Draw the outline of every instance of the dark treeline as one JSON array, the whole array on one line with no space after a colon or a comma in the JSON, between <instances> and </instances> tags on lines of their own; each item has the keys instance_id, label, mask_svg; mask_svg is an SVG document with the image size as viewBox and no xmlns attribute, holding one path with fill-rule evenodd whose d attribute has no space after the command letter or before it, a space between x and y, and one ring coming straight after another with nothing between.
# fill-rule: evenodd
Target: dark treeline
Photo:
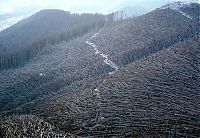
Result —
<instances>
[{"instance_id":1,"label":"dark treeline","mask_svg":"<svg viewBox=\"0 0 200 138\"><path fill-rule=\"evenodd\" d=\"M95 24L104 20L105 20L105 16L101 14L80 14L72 13L60 10L43 10L31 16L20 21L16 24L0 32L0 54L10 53L14 52L20 48L25 47L31 43L53 33L65 32L67 30L74 28L79 28L82 26L89 24Z\"/></svg>"},{"instance_id":2,"label":"dark treeline","mask_svg":"<svg viewBox=\"0 0 200 138\"><path fill-rule=\"evenodd\" d=\"M65 31L58 33L50 33L39 39L14 51L14 52L2 54L0 56L0 70L5 69L16 67L24 64L39 53L40 52L41 52L43 48L49 45L54 45L64 41L66 42L72 39L74 39L92 30L93 29L97 29L103 26L105 22L106 21L102 18L98 19L97 17L97 20L92 23L83 23L83 25L76 26L72 28L67 29L67 31Z\"/></svg>"},{"instance_id":3,"label":"dark treeline","mask_svg":"<svg viewBox=\"0 0 200 138\"><path fill-rule=\"evenodd\" d=\"M194 28L191 27L191 28L186 31L188 32L185 32L178 34L167 37L160 40L154 40L151 45L150 43L147 47L143 47L135 50L131 50L122 54L122 55L118 57L115 61L118 65L126 65L134 61L157 52L164 48L167 48L179 42L182 42L190 38L192 38L199 35L199 29L198 27Z\"/></svg>"},{"instance_id":4,"label":"dark treeline","mask_svg":"<svg viewBox=\"0 0 200 138\"><path fill-rule=\"evenodd\" d=\"M97 14L93 15L89 14L80 14L82 15L76 14L72 14L70 20L74 20L74 24L66 22L70 25L66 25L66 28L67 29L55 29L57 30L52 29L54 31L50 32L51 28L48 32L47 30L45 34L39 36L39 37L32 40L26 39L28 40L21 40L24 41L28 41L25 43L22 43L21 46L18 46L18 43L21 39L16 36L16 46L12 41L12 39L4 40L5 41L11 41L10 43L13 43L12 45L14 46L10 47L9 46L7 47L11 50L5 50L5 52L1 51L0 54L0 70L5 69L16 67L24 64L32 58L41 52L43 48L49 45L54 45L59 43L63 41L68 41L72 39L74 39L92 30L93 29L97 29L103 26L105 22L105 16ZM50 25L54 27L61 25L64 22L59 23L57 21L57 25ZM25 35L26 34L29 35L33 32L27 33L29 32L25 31L26 32L21 34ZM90 20L87 23L85 20L86 19ZM79 20L83 20L81 24ZM77 18L72 18L73 16ZM35 28L31 28L29 30L33 29ZM34 38L34 36L32 33L33 37ZM41 30L42 32L42 27ZM32 31L34 32L35 30Z\"/></svg>"},{"instance_id":5,"label":"dark treeline","mask_svg":"<svg viewBox=\"0 0 200 138\"><path fill-rule=\"evenodd\" d=\"M110 22L114 22L121 21L128 18L130 18L132 17L129 17L125 11L123 10L119 11L117 11L112 13L108 15L107 16L107 21Z\"/></svg>"}]
</instances>

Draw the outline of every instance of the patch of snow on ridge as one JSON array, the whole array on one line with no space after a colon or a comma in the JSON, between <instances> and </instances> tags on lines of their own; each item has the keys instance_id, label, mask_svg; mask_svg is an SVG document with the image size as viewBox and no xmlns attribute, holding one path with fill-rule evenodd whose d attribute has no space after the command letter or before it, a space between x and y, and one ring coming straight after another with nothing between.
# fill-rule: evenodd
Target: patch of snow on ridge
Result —
<instances>
[{"instance_id":1,"label":"patch of snow on ridge","mask_svg":"<svg viewBox=\"0 0 200 138\"><path fill-rule=\"evenodd\" d=\"M187 14L182 11L181 12L181 8L188 5L190 3L184 2L179 1L177 2L171 3L167 5L160 8L161 9L170 9L176 11L186 17L190 19L192 19L192 17L191 17Z\"/></svg>"}]
</instances>

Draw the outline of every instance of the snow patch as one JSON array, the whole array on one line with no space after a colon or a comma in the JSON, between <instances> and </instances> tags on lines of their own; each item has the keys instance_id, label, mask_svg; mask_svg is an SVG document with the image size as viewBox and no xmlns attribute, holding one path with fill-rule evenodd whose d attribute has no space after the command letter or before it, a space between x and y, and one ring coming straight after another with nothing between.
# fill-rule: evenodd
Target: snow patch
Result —
<instances>
[{"instance_id":1,"label":"snow patch","mask_svg":"<svg viewBox=\"0 0 200 138\"><path fill-rule=\"evenodd\" d=\"M97 45L87 40L86 42L85 40L85 43L93 47L95 51L95 54L98 54L104 58L104 63L115 69L116 70L108 73L110 75L111 75L115 73L119 68L119 66L114 63L114 62L109 59L108 55L105 54L100 52L98 49ZM99 33L99 32L95 34L89 39L95 38Z\"/></svg>"},{"instance_id":2,"label":"snow patch","mask_svg":"<svg viewBox=\"0 0 200 138\"><path fill-rule=\"evenodd\" d=\"M94 93L98 98L102 98L100 97L100 93L99 89L96 88L94 91L96 92Z\"/></svg>"},{"instance_id":3,"label":"snow patch","mask_svg":"<svg viewBox=\"0 0 200 138\"><path fill-rule=\"evenodd\" d=\"M112 72L107 73L110 75L112 75L116 72L114 71Z\"/></svg>"},{"instance_id":4,"label":"snow patch","mask_svg":"<svg viewBox=\"0 0 200 138\"><path fill-rule=\"evenodd\" d=\"M41 77L45 75L42 73L39 74L40 78Z\"/></svg>"},{"instance_id":5,"label":"snow patch","mask_svg":"<svg viewBox=\"0 0 200 138\"><path fill-rule=\"evenodd\" d=\"M100 33L95 33L97 34L95 34L90 38L94 38Z\"/></svg>"},{"instance_id":6,"label":"snow patch","mask_svg":"<svg viewBox=\"0 0 200 138\"><path fill-rule=\"evenodd\" d=\"M107 58L104 60L105 63L113 68L117 71L119 68L115 63Z\"/></svg>"},{"instance_id":7,"label":"snow patch","mask_svg":"<svg viewBox=\"0 0 200 138\"><path fill-rule=\"evenodd\" d=\"M108 55L101 53L100 55L104 58L108 59Z\"/></svg>"},{"instance_id":8,"label":"snow patch","mask_svg":"<svg viewBox=\"0 0 200 138\"><path fill-rule=\"evenodd\" d=\"M187 2L183 2L177 1L179 2L171 3L169 4L160 8L161 9L170 9L175 11L190 19L192 19L192 17L191 17L187 14L182 11L181 10L182 7L187 6L188 3Z\"/></svg>"}]
</instances>

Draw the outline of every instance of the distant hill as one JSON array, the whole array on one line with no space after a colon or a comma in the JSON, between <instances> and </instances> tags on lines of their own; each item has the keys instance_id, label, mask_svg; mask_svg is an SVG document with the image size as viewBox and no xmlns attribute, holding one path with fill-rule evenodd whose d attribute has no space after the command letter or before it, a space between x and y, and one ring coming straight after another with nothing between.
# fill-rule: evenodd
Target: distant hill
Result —
<instances>
[{"instance_id":1,"label":"distant hill","mask_svg":"<svg viewBox=\"0 0 200 138\"><path fill-rule=\"evenodd\" d=\"M19 16L17 17L13 16L15 17L7 17L3 15L0 15L1 16L0 19L0 31L1 31L7 28L16 23L20 20L24 18ZM3 16L5 17L2 17Z\"/></svg>"},{"instance_id":2,"label":"distant hill","mask_svg":"<svg viewBox=\"0 0 200 138\"><path fill-rule=\"evenodd\" d=\"M91 24L99 21L96 20L103 19L104 17L100 15L81 14L83 15L73 14L60 10L42 10L28 18L24 19L16 24L0 32L0 54L2 53L11 52L17 50L18 48L25 47L29 44L38 40L42 37L43 37L52 33L60 32L64 32L70 28L74 28L78 26L80 26L84 24Z\"/></svg>"},{"instance_id":3,"label":"distant hill","mask_svg":"<svg viewBox=\"0 0 200 138\"><path fill-rule=\"evenodd\" d=\"M4 13L0 13L0 31L4 30L9 27L15 24L24 18L25 18L31 15L30 13L32 12L27 9L25 10L23 9L19 12Z\"/></svg>"},{"instance_id":4,"label":"distant hill","mask_svg":"<svg viewBox=\"0 0 200 138\"><path fill-rule=\"evenodd\" d=\"M49 45L53 45L59 43L63 41L68 41L84 34L92 30L100 27L104 24L105 20L105 16L100 14L72 14L68 12L60 10L42 10L31 16L20 21L14 25L0 32L0 69L10 68L25 64L25 63L31 59L40 52L41 52L44 47Z\"/></svg>"}]
</instances>

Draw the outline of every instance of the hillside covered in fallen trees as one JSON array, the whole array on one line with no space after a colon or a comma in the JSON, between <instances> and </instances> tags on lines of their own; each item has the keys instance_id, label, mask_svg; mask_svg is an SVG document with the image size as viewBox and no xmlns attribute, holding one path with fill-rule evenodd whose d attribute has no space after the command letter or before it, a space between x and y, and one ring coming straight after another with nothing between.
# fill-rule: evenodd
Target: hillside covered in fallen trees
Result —
<instances>
[{"instance_id":1,"label":"hillside covered in fallen trees","mask_svg":"<svg viewBox=\"0 0 200 138\"><path fill-rule=\"evenodd\" d=\"M106 20L102 15L91 15L91 17L98 16L98 22L94 24L87 23L79 28L76 27L71 33L73 39L68 39L67 33L62 32L46 37L43 42L45 46L40 49L36 47L41 45L39 43L32 46L40 51L32 57L22 66L14 67L10 69L5 69L0 71L0 137L14 137L18 136L31 137L86 137L157 137L165 138L174 137L187 137L198 138L200 134L200 64L199 23L197 20L199 14L196 13L200 6L195 3L191 4L173 3L156 9L146 14L132 18L113 22L112 15L107 16ZM112 18L107 23L108 18Z\"/></svg>"}]
</instances>

